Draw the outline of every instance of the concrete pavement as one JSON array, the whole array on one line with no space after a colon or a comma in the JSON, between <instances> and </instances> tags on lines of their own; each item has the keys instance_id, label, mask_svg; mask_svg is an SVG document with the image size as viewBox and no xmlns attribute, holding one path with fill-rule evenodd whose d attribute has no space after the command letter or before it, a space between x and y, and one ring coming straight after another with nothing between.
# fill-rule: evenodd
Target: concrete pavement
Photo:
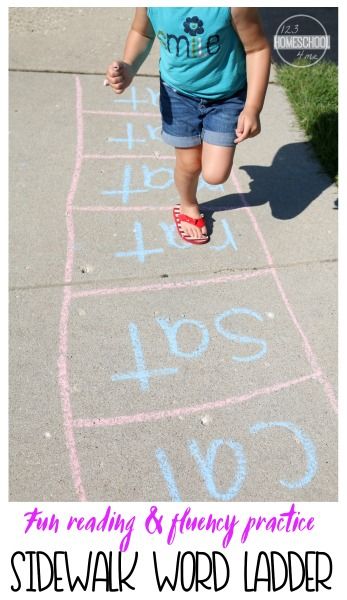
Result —
<instances>
[{"instance_id":1,"label":"concrete pavement","mask_svg":"<svg viewBox=\"0 0 347 600\"><path fill-rule=\"evenodd\" d=\"M30 9L10 9L10 132L11 152L10 248L11 263L10 432L10 499L15 501L140 500L332 501L337 499L336 348L336 188L322 172L273 74L262 118L262 134L237 148L234 172L225 186L212 187L200 182L199 198L212 230L211 242L202 248L184 245L175 233L170 211L177 198L173 182L174 152L161 142L158 106L157 45L129 91L117 97L102 85L106 65L121 51L133 9Z\"/></svg>"}]
</instances>

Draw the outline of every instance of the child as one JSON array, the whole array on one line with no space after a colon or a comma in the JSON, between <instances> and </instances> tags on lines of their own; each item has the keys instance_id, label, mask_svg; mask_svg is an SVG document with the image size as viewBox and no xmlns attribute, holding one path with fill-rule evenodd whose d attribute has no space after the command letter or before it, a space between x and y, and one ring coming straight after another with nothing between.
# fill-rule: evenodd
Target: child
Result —
<instances>
[{"instance_id":1,"label":"child","mask_svg":"<svg viewBox=\"0 0 347 600\"><path fill-rule=\"evenodd\" d=\"M149 53L156 36L160 43L160 107L162 118L162 139L176 150L175 182L180 198L180 203L174 207L174 219L179 233L185 241L196 244L209 242L204 216L200 214L196 193L200 173L208 184L221 184L227 180L231 171L236 144L261 132L259 116L262 109L268 82L271 51L263 32L257 10L253 8L203 8L176 7L172 8L137 8L131 28L126 41L123 60L113 62L106 72L107 82L117 94L121 94L131 83L135 75Z\"/></svg>"}]
</instances>

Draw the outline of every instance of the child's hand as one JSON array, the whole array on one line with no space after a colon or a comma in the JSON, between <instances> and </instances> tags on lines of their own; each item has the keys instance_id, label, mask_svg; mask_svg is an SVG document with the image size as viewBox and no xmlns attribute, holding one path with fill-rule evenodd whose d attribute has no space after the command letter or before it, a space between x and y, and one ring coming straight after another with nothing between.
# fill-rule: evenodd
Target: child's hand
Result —
<instances>
[{"instance_id":1,"label":"child's hand","mask_svg":"<svg viewBox=\"0 0 347 600\"><path fill-rule=\"evenodd\" d=\"M255 109L247 107L246 106L239 116L236 132L236 139L233 141L237 144L246 139L258 135L260 132L261 128L259 116L259 112Z\"/></svg>"},{"instance_id":2,"label":"child's hand","mask_svg":"<svg viewBox=\"0 0 347 600\"><path fill-rule=\"evenodd\" d=\"M105 84L111 86L115 93L119 94L123 93L126 88L131 84L134 74L130 65L122 61L114 61L109 66L106 73L106 79Z\"/></svg>"}]
</instances>

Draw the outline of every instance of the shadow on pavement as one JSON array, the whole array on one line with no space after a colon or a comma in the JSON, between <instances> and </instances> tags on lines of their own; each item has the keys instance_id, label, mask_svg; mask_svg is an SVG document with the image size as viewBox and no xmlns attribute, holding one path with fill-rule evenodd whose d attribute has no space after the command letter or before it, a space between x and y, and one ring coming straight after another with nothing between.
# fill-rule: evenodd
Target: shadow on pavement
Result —
<instances>
[{"instance_id":1,"label":"shadow on pavement","mask_svg":"<svg viewBox=\"0 0 347 600\"><path fill-rule=\"evenodd\" d=\"M330 178L321 171L317 162L317 171L312 170L312 149L309 141L284 145L277 152L271 165L267 167L250 165L244 165L239 168L244 170L251 179L250 184L250 191L243 194L248 206L257 206L269 203L272 214L275 218L283 220L293 219L305 210L327 188L332 184ZM237 209L243 207L242 198L236 193L223 196L200 205L202 212L206 212L207 221L211 220L213 212L217 212Z\"/></svg>"}]
</instances>

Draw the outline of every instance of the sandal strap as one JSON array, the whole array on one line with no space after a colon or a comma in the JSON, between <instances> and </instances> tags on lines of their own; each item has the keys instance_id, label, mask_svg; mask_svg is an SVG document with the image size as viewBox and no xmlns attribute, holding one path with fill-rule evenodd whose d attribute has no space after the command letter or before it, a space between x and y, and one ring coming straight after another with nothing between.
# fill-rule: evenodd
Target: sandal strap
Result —
<instances>
[{"instance_id":1,"label":"sandal strap","mask_svg":"<svg viewBox=\"0 0 347 600\"><path fill-rule=\"evenodd\" d=\"M204 215L201 215L200 218L196 219L192 218L187 215L181 213L177 216L180 221L182 221L187 222L200 228L204 227L206 225Z\"/></svg>"}]
</instances>

